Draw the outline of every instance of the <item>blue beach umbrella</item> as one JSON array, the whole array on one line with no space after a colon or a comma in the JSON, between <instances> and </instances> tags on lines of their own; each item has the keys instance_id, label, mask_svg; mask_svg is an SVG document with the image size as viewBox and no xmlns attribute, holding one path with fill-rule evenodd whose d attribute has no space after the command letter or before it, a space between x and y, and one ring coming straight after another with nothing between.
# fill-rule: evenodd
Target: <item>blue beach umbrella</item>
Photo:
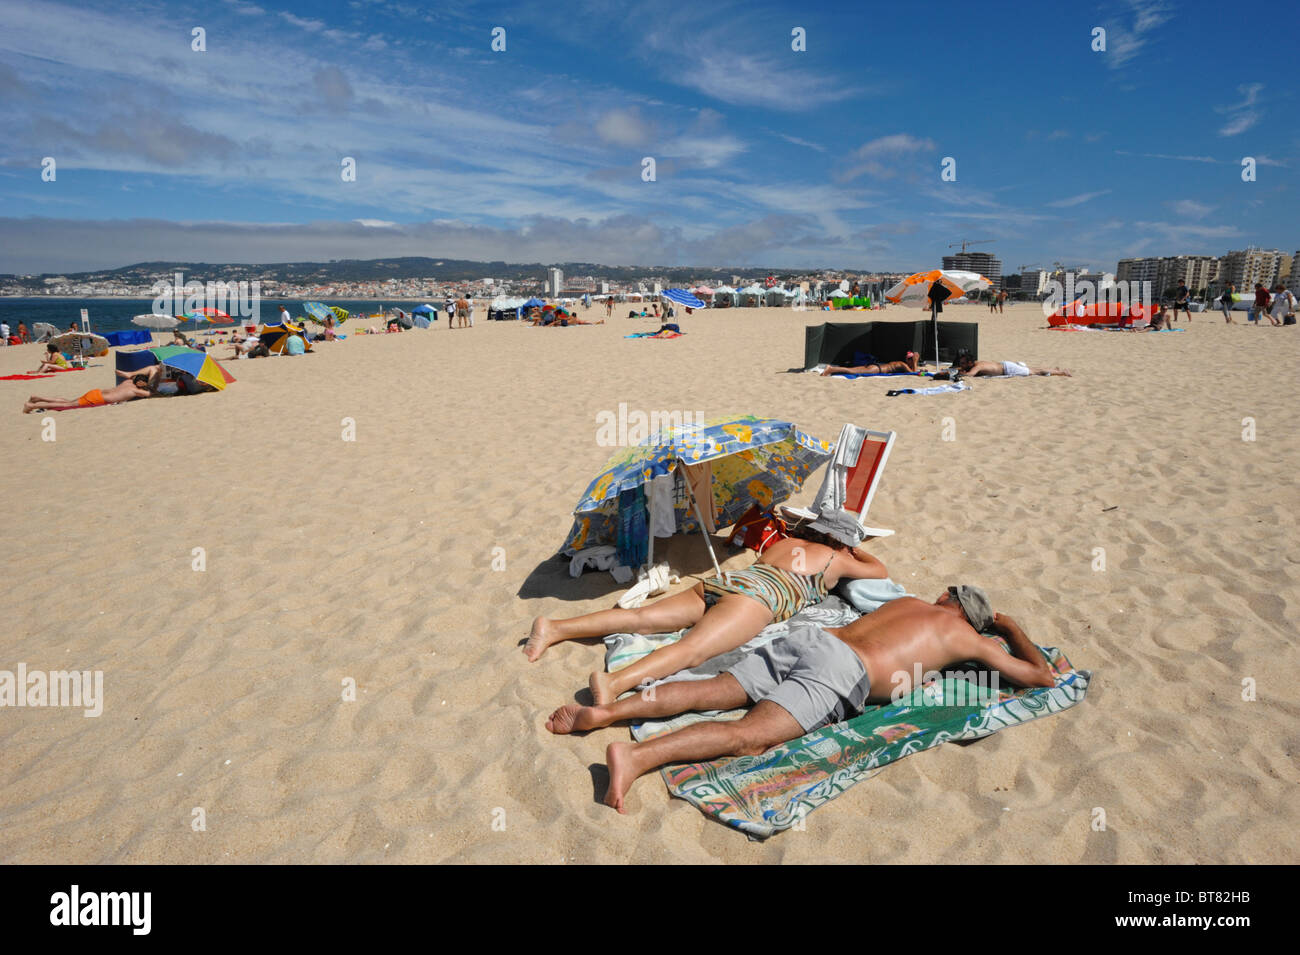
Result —
<instances>
[{"instance_id":1,"label":"blue beach umbrella","mask_svg":"<svg viewBox=\"0 0 1300 955\"><path fill-rule=\"evenodd\" d=\"M679 289L675 288L665 290L661 293L661 297L669 300L681 306L693 309L702 309L706 307L706 303L696 297L685 289Z\"/></svg>"},{"instance_id":2,"label":"blue beach umbrella","mask_svg":"<svg viewBox=\"0 0 1300 955\"><path fill-rule=\"evenodd\" d=\"M327 319L335 317L333 311L327 306L319 302L311 301L302 303L303 308L307 315L315 319L319 322L324 323Z\"/></svg>"}]
</instances>

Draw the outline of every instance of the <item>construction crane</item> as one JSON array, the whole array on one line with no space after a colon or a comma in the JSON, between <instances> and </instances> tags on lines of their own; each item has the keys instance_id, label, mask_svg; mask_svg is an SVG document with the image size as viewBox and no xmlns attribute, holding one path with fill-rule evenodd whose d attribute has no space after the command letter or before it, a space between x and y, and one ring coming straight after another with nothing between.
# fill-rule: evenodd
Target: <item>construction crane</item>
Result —
<instances>
[{"instance_id":1,"label":"construction crane","mask_svg":"<svg viewBox=\"0 0 1300 955\"><path fill-rule=\"evenodd\" d=\"M963 240L959 243L949 244L948 248L960 247L963 254L965 253L968 245L987 244L996 241L991 239L989 240Z\"/></svg>"}]
</instances>

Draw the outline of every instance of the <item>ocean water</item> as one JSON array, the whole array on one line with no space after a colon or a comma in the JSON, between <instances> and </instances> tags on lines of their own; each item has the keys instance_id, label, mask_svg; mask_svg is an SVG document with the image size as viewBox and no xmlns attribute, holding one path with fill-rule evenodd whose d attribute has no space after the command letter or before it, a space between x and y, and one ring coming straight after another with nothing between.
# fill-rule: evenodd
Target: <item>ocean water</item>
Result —
<instances>
[{"instance_id":1,"label":"ocean water","mask_svg":"<svg viewBox=\"0 0 1300 955\"><path fill-rule=\"evenodd\" d=\"M116 298L105 299L39 298L0 298L0 319L16 331L18 323L24 321L30 330L35 322L46 322L64 331L72 321L79 324L81 308L88 309L91 330L100 334L129 329L139 329L131 322L134 316L152 311L153 300ZM323 304L339 306L354 314L378 312L383 306L398 305L408 311L419 302L338 300L326 300ZM282 303L295 319L303 317L302 302L287 300L261 300L259 313L263 319L275 317ZM234 324L217 324L201 323L199 330L233 329ZM188 334L195 330L195 322L186 322L180 328ZM441 301L427 303L441 309Z\"/></svg>"}]
</instances>

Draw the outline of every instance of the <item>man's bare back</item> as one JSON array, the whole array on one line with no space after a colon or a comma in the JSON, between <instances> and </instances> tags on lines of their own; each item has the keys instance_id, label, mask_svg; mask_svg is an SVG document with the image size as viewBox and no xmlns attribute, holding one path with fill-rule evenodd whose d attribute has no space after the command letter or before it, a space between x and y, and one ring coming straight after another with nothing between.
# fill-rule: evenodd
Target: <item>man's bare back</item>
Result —
<instances>
[{"instance_id":1,"label":"man's bare back","mask_svg":"<svg viewBox=\"0 0 1300 955\"><path fill-rule=\"evenodd\" d=\"M913 597L898 598L842 628L826 628L826 632L846 642L862 660L871 683L869 702L889 701L892 694L905 694L913 690L913 674L937 671L969 660L995 668L1011 682L1025 686L1051 686L1054 680L1039 652L1010 617L995 613L993 627L1010 641L1015 656L1008 655L996 643L980 635L967 621L956 601L946 593L934 605Z\"/></svg>"}]
</instances>

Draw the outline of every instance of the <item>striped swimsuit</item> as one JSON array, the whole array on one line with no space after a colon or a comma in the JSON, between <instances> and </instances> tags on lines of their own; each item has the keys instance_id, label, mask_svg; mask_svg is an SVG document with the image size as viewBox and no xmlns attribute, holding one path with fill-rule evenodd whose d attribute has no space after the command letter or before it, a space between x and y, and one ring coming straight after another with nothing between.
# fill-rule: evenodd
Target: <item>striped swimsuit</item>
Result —
<instances>
[{"instance_id":1,"label":"striped swimsuit","mask_svg":"<svg viewBox=\"0 0 1300 955\"><path fill-rule=\"evenodd\" d=\"M799 574L764 563L755 563L745 570L725 572L721 578L713 578L703 582L706 605L712 607L722 595L738 594L760 602L770 609L775 623L783 622L801 610L823 600L828 592L823 576L834 558L833 554L823 569L812 575Z\"/></svg>"}]
</instances>

